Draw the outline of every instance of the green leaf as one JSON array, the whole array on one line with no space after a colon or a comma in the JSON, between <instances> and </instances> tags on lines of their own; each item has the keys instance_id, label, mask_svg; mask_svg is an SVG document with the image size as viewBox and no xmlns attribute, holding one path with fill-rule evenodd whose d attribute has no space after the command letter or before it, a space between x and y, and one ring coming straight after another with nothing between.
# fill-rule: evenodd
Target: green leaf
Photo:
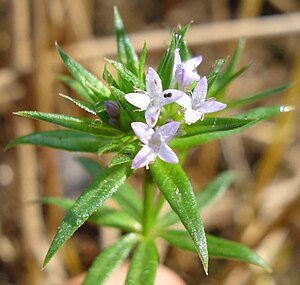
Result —
<instances>
[{"instance_id":1,"label":"green leaf","mask_svg":"<svg viewBox=\"0 0 300 285\"><path fill-rule=\"evenodd\" d=\"M173 210L179 217L182 223L189 233L195 245L205 271L207 274L208 266L208 257L206 240L203 225L197 208L196 201L190 181L179 164L169 164L157 159L150 167L151 172L160 190L163 194Z\"/></svg>"},{"instance_id":2,"label":"green leaf","mask_svg":"<svg viewBox=\"0 0 300 285\"><path fill-rule=\"evenodd\" d=\"M83 87L81 83L74 79L69 76L65 75L59 75L58 79L64 83L72 89L78 95L83 99L91 103L94 101L90 99L89 93L85 87Z\"/></svg>"},{"instance_id":3,"label":"green leaf","mask_svg":"<svg viewBox=\"0 0 300 285\"><path fill-rule=\"evenodd\" d=\"M140 199L137 195L135 191L129 185L125 183L125 184L120 186L119 190L112 195L112 197L120 207L124 211L132 217L139 221L141 220L142 206L142 204ZM86 169L91 176L93 178L101 173L106 169L93 160L86 158L80 158L80 162L82 166Z\"/></svg>"},{"instance_id":4,"label":"green leaf","mask_svg":"<svg viewBox=\"0 0 300 285\"><path fill-rule=\"evenodd\" d=\"M75 202L75 200L73 199L57 197L43 196L40 200L40 202L47 204L54 205L66 210L70 209L73 205Z\"/></svg>"},{"instance_id":5,"label":"green leaf","mask_svg":"<svg viewBox=\"0 0 300 285\"><path fill-rule=\"evenodd\" d=\"M229 171L224 172L218 176L207 185L205 186L203 190L199 192L195 195L196 199L197 207L200 211L206 208L210 205L216 200L221 197L225 190L227 190L229 186L233 181L235 176L233 172ZM179 218L172 210L163 216L157 223L157 227L166 227L170 226L179 222Z\"/></svg>"},{"instance_id":6,"label":"green leaf","mask_svg":"<svg viewBox=\"0 0 300 285\"><path fill-rule=\"evenodd\" d=\"M102 76L104 81L105 80L109 85L116 87L117 88L118 88L118 84L117 84L109 70L107 68L105 63L103 74Z\"/></svg>"},{"instance_id":7,"label":"green leaf","mask_svg":"<svg viewBox=\"0 0 300 285\"><path fill-rule=\"evenodd\" d=\"M129 39L125 33L123 23L118 10L116 6L114 8L114 21L116 33L117 44L118 56L118 60L137 76L138 76L139 65L138 58L133 48Z\"/></svg>"},{"instance_id":8,"label":"green leaf","mask_svg":"<svg viewBox=\"0 0 300 285\"><path fill-rule=\"evenodd\" d=\"M134 253L130 263L125 285L135 285L139 284L146 285L153 285L154 283L157 268L158 264L158 252L154 240L150 239L145 239L141 241L141 242Z\"/></svg>"},{"instance_id":9,"label":"green leaf","mask_svg":"<svg viewBox=\"0 0 300 285\"><path fill-rule=\"evenodd\" d=\"M245 38L240 38L237 45L231 60L222 77L222 80L226 81L227 80L235 73L236 68L238 65L240 58L245 46Z\"/></svg>"},{"instance_id":10,"label":"green leaf","mask_svg":"<svg viewBox=\"0 0 300 285\"><path fill-rule=\"evenodd\" d=\"M180 50L180 56L182 61L185 61L191 58L191 56L189 50L187 46L187 44L184 38L186 33L190 27L191 23L190 21L190 23L186 25L182 28L179 29L177 33L178 37L178 47Z\"/></svg>"},{"instance_id":11,"label":"green leaf","mask_svg":"<svg viewBox=\"0 0 300 285\"><path fill-rule=\"evenodd\" d=\"M219 76L222 69L223 68L226 61L226 59L219 59L217 60L216 60L211 71L208 75L207 77L208 83L208 90L213 85L215 81L218 77ZM210 95L206 96L209 97L209 96Z\"/></svg>"},{"instance_id":12,"label":"green leaf","mask_svg":"<svg viewBox=\"0 0 300 285\"><path fill-rule=\"evenodd\" d=\"M158 68L157 72L161 79L163 87L163 90L169 89L173 76L174 63L176 44L176 36L173 32L171 42L160 63L158 67Z\"/></svg>"},{"instance_id":13,"label":"green leaf","mask_svg":"<svg viewBox=\"0 0 300 285\"><path fill-rule=\"evenodd\" d=\"M284 105L280 106L274 106L262 107L254 108L246 112L235 116L237 118L254 120L258 120L261 121L266 120L272 117L281 113L289 112L294 110L294 108L290 106L287 106ZM256 123L256 121L252 122L255 123Z\"/></svg>"},{"instance_id":14,"label":"green leaf","mask_svg":"<svg viewBox=\"0 0 300 285\"><path fill-rule=\"evenodd\" d=\"M227 103L227 108L235 108L247 105L252 104L259 101L277 94L282 92L286 90L291 87L291 84L287 84L276 88L263 91L258 93L254 95L249 96L245 98L239 99L228 104Z\"/></svg>"},{"instance_id":15,"label":"green leaf","mask_svg":"<svg viewBox=\"0 0 300 285\"><path fill-rule=\"evenodd\" d=\"M79 107L87 112L92 113L90 114L96 115L96 112L93 106L92 105L92 104L82 101L75 99L73 99L73 98L63 94L58 94L62 97L72 102Z\"/></svg>"},{"instance_id":16,"label":"green leaf","mask_svg":"<svg viewBox=\"0 0 300 285\"><path fill-rule=\"evenodd\" d=\"M123 137L112 140L111 142L100 148L99 147L98 154L99 155L100 155L107 152L112 151L116 151L120 150L128 140L132 138L132 136L123 136Z\"/></svg>"},{"instance_id":17,"label":"green leaf","mask_svg":"<svg viewBox=\"0 0 300 285\"><path fill-rule=\"evenodd\" d=\"M223 75L218 78L218 80L216 80L215 84L211 85L211 87L208 93L207 97L211 97L212 96L217 98L218 99L222 98L225 93L228 86L231 81L232 81L245 71L249 66L248 64L240 69L241 70L235 71L237 67L242 53L245 45L245 39L241 38L238 43L234 53Z\"/></svg>"},{"instance_id":18,"label":"green leaf","mask_svg":"<svg viewBox=\"0 0 300 285\"><path fill-rule=\"evenodd\" d=\"M220 130L203 132L199 127L199 134L196 134L197 124L191 126L191 128L187 127L183 130L187 132L181 137L173 139L170 143L170 147L177 147L182 149L191 147L208 142L209 141L218 139L241 132L247 129L264 120L266 120L280 113L288 112L294 109L288 106L273 106L269 107L262 107L253 109L245 113L236 116L232 118L226 118L230 120L233 119L243 119L245 123L239 126L237 125L232 125L227 128L225 124L223 131L221 126ZM214 127L217 128L218 124L217 122ZM205 120L201 122L205 124ZM195 130L191 129L195 126ZM215 117L210 119L216 119Z\"/></svg>"},{"instance_id":19,"label":"green leaf","mask_svg":"<svg viewBox=\"0 0 300 285\"><path fill-rule=\"evenodd\" d=\"M139 74L138 76L140 81L145 85L145 65L147 50L146 42L144 42L144 45L142 51L140 55L139 64Z\"/></svg>"},{"instance_id":20,"label":"green leaf","mask_svg":"<svg viewBox=\"0 0 300 285\"><path fill-rule=\"evenodd\" d=\"M116 242L111 246L107 248L102 252L98 256L95 260L92 265L89 269L87 274L82 284L83 285L102 285L109 276L122 262L129 254L130 251L138 239L137 235L132 233L122 237Z\"/></svg>"},{"instance_id":21,"label":"green leaf","mask_svg":"<svg viewBox=\"0 0 300 285\"><path fill-rule=\"evenodd\" d=\"M230 82L231 82L238 77L247 70L250 66L251 65L246 65L244 66L231 76L223 80L223 77L220 77L220 81L216 82L216 84L212 85L212 86L208 92L207 98L212 97L214 97L219 100L219 99L223 98L226 92L228 86Z\"/></svg>"},{"instance_id":22,"label":"green leaf","mask_svg":"<svg viewBox=\"0 0 300 285\"><path fill-rule=\"evenodd\" d=\"M219 139L226 136L233 134L238 133L249 127L253 125L255 119L245 118L211 118L207 117L204 120L183 128L183 134L181 137L175 138L170 142L170 147L177 147L183 149L188 148L202 144L207 142L211 140Z\"/></svg>"},{"instance_id":23,"label":"green leaf","mask_svg":"<svg viewBox=\"0 0 300 285\"><path fill-rule=\"evenodd\" d=\"M126 101L125 97L125 93L118 89L112 86L111 89L112 95L114 99L120 106L120 121L121 129L125 131L132 131L130 127L130 122L144 121L144 118L141 112L136 112L137 108Z\"/></svg>"},{"instance_id":24,"label":"green leaf","mask_svg":"<svg viewBox=\"0 0 300 285\"><path fill-rule=\"evenodd\" d=\"M90 221L98 225L118 228L122 230L127 231L136 232L141 230L141 224L124 212L113 209L107 207L102 205L95 213L90 216L89 221ZM48 204L55 205L61 208L68 210L75 204L75 200L65 198L49 197L42 197L40 201Z\"/></svg>"},{"instance_id":25,"label":"green leaf","mask_svg":"<svg viewBox=\"0 0 300 285\"><path fill-rule=\"evenodd\" d=\"M106 207L102 206L88 219L92 222L98 225L118 228L124 231L129 232L140 232L142 228L141 224L135 219L129 215L125 212L113 209Z\"/></svg>"},{"instance_id":26,"label":"green leaf","mask_svg":"<svg viewBox=\"0 0 300 285\"><path fill-rule=\"evenodd\" d=\"M131 173L130 165L122 164L122 165L113 167L107 169L90 184L84 191L66 215L61 223L48 251L44 260L43 266L45 266L57 251L73 234L103 203L107 199L112 196L113 193L117 191Z\"/></svg>"},{"instance_id":27,"label":"green leaf","mask_svg":"<svg viewBox=\"0 0 300 285\"><path fill-rule=\"evenodd\" d=\"M14 114L26 117L44 121L65 127L70 129L87 133L96 135L100 135L108 137L115 137L123 134L117 129L103 126L102 122L98 119L94 120L89 119L63 115L59 114L46 113L33 111L23 111L19 112L15 112Z\"/></svg>"},{"instance_id":28,"label":"green leaf","mask_svg":"<svg viewBox=\"0 0 300 285\"><path fill-rule=\"evenodd\" d=\"M78 162L80 163L83 168L87 171L89 175L93 178L95 177L101 173L105 170L105 167L99 164L99 163L92 159L85 157L77 157Z\"/></svg>"},{"instance_id":29,"label":"green leaf","mask_svg":"<svg viewBox=\"0 0 300 285\"><path fill-rule=\"evenodd\" d=\"M209 206L215 201L221 197L223 193L227 190L230 185L234 180L235 177L234 172L230 171L226 171L228 172L224 172L219 175L207 185L205 186L203 190L196 194L196 198L197 206L200 210L204 210L205 209Z\"/></svg>"},{"instance_id":30,"label":"green leaf","mask_svg":"<svg viewBox=\"0 0 300 285\"><path fill-rule=\"evenodd\" d=\"M222 258L229 259L238 260L246 262L257 265L267 270L271 270L270 269L266 262L259 256L253 251L247 247L239 243L216 237L207 233L206 235L208 247L208 252L210 257ZM190 237L186 231L178 230L162 230L159 232L159 236L166 240L170 244L181 249L189 251L196 253L196 250L192 241Z\"/></svg>"},{"instance_id":31,"label":"green leaf","mask_svg":"<svg viewBox=\"0 0 300 285\"><path fill-rule=\"evenodd\" d=\"M71 151L88 152L96 153L100 147L104 146L111 141L108 137L101 136L97 136L79 132L67 130L57 130L59 131L38 132L27 135L16 139L12 141L8 144L6 148L13 147L20 144L31 144L41 146L45 146L60 149Z\"/></svg>"},{"instance_id":32,"label":"green leaf","mask_svg":"<svg viewBox=\"0 0 300 285\"><path fill-rule=\"evenodd\" d=\"M137 145L135 143L131 143L127 145L115 156L114 156L110 162L109 167L120 164L130 162L133 158L136 153L136 149Z\"/></svg>"},{"instance_id":33,"label":"green leaf","mask_svg":"<svg viewBox=\"0 0 300 285\"><path fill-rule=\"evenodd\" d=\"M96 103L97 101L102 100L107 100L107 99L110 95L110 94L107 88L93 75L88 71L82 67L82 66L69 56L61 49L57 43L56 44L56 48L58 52L65 64L68 69L73 76L86 90L90 98L90 102Z\"/></svg>"},{"instance_id":34,"label":"green leaf","mask_svg":"<svg viewBox=\"0 0 300 285\"><path fill-rule=\"evenodd\" d=\"M126 66L119 62L113 60L107 59L106 59L118 72L120 76L124 79L129 83L130 83L131 90L128 91L133 91L136 86L136 88L145 89L145 86L143 82L139 80L139 77L130 71Z\"/></svg>"},{"instance_id":35,"label":"green leaf","mask_svg":"<svg viewBox=\"0 0 300 285\"><path fill-rule=\"evenodd\" d=\"M119 191L115 193L112 197L124 212L125 212L129 215L134 218L138 221L140 221L142 216L142 205L141 200L137 195L135 191L127 184L125 184L120 187Z\"/></svg>"}]
</instances>

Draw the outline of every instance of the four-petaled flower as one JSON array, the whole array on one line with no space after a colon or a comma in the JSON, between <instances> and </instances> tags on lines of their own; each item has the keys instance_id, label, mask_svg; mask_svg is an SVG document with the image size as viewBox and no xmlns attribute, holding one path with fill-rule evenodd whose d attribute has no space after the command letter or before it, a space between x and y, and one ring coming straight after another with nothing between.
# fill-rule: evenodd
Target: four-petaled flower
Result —
<instances>
[{"instance_id":1,"label":"four-petaled flower","mask_svg":"<svg viewBox=\"0 0 300 285\"><path fill-rule=\"evenodd\" d=\"M138 138L143 144L142 149L138 152L133 160L132 164L132 168L140 168L146 166L147 170L149 163L154 162L157 156L164 161L171 163L178 163L178 158L171 148L167 145L170 140L174 137L180 125L180 122L171 122L164 125L160 127L155 131L150 127L146 124L141 122L132 122L131 125L134 132Z\"/></svg>"},{"instance_id":2,"label":"four-petaled flower","mask_svg":"<svg viewBox=\"0 0 300 285\"><path fill-rule=\"evenodd\" d=\"M175 51L174 68L174 74L175 78L177 81L180 88L188 87L195 81L199 81L200 77L197 72L196 69L200 64L202 61L202 56L198 56L190 59L184 62L181 61L180 53L178 47Z\"/></svg>"},{"instance_id":3,"label":"four-petaled flower","mask_svg":"<svg viewBox=\"0 0 300 285\"><path fill-rule=\"evenodd\" d=\"M145 118L147 123L150 127L154 127L158 120L160 113L161 108L165 105L174 102L180 98L185 94L181 90L170 89L163 91L162 86L161 80L158 74L153 68L149 67L146 77L146 92L142 90L137 90L140 92L126 94L125 98L128 102L137 107L140 108L140 111L146 110L145 114Z\"/></svg>"},{"instance_id":4,"label":"four-petaled flower","mask_svg":"<svg viewBox=\"0 0 300 285\"><path fill-rule=\"evenodd\" d=\"M202 77L202 79L198 82L193 91L191 97L186 94L182 97L176 102L184 108L184 117L186 124L190 124L194 123L199 120L203 120L205 113L210 113L219 111L226 108L226 104L217 101L213 98L206 99L207 90L208 86L206 77Z\"/></svg>"}]
</instances>

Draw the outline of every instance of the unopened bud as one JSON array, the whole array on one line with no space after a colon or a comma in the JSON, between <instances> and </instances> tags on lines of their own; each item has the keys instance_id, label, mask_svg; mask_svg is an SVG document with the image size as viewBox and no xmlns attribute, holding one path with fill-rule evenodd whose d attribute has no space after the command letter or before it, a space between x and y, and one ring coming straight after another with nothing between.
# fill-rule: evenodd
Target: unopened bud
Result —
<instances>
[{"instance_id":1,"label":"unopened bud","mask_svg":"<svg viewBox=\"0 0 300 285\"><path fill-rule=\"evenodd\" d=\"M103 106L104 106L105 110L110 117L113 118L118 118L120 113L119 106L116 102L112 101L106 101Z\"/></svg>"}]
</instances>

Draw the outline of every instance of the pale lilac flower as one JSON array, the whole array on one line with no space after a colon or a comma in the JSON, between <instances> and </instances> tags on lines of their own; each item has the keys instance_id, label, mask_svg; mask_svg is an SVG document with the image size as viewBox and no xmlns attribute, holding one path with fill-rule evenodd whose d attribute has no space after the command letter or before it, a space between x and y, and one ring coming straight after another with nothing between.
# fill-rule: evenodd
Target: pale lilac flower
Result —
<instances>
[{"instance_id":1,"label":"pale lilac flower","mask_svg":"<svg viewBox=\"0 0 300 285\"><path fill-rule=\"evenodd\" d=\"M188 96L187 94L179 99L179 100L175 102L184 107L184 118L186 123L189 124L195 123L196 121L204 119L204 114L207 113L217 112L226 108L226 104L217 101L213 98L206 99L207 92L208 86L206 77L202 77L202 78L197 84L192 93L192 96Z\"/></svg>"},{"instance_id":2,"label":"pale lilac flower","mask_svg":"<svg viewBox=\"0 0 300 285\"><path fill-rule=\"evenodd\" d=\"M178 47L175 51L174 68L174 76L178 83L179 87L184 88L184 87L188 87L195 81L196 81L200 80L200 76L198 74L196 70L202 61L202 56L198 56L190 59L184 62L181 61L180 53Z\"/></svg>"},{"instance_id":3,"label":"pale lilac flower","mask_svg":"<svg viewBox=\"0 0 300 285\"><path fill-rule=\"evenodd\" d=\"M145 166L148 170L150 162L154 162L157 156L164 161L171 163L178 163L178 158L171 148L167 145L170 140L174 137L180 125L180 122L171 122L164 125L160 127L155 131L150 127L146 124L141 122L132 122L131 125L134 132L138 138L143 144L142 148L137 154L133 160L132 164L132 168L140 168Z\"/></svg>"},{"instance_id":4,"label":"pale lilac flower","mask_svg":"<svg viewBox=\"0 0 300 285\"><path fill-rule=\"evenodd\" d=\"M126 94L125 98L128 102L137 107L140 108L140 111L146 110L145 114L145 118L147 123L150 127L154 127L158 120L160 113L161 108L166 105L175 101L182 97L185 93L181 91L173 89L169 89L164 91L162 89L162 85L160 77L157 73L153 68L149 67L146 77L146 92L142 90L136 90L139 92Z\"/></svg>"}]
</instances>

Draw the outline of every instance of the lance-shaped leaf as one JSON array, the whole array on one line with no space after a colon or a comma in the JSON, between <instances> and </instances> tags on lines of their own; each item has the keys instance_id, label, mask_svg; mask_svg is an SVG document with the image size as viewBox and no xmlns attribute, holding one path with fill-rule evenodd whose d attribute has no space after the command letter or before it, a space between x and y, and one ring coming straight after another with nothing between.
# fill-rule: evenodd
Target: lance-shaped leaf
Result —
<instances>
[{"instance_id":1,"label":"lance-shaped leaf","mask_svg":"<svg viewBox=\"0 0 300 285\"><path fill-rule=\"evenodd\" d=\"M226 61L226 59L220 59L216 60L211 71L210 72L207 76L208 86L208 91L214 83L217 78L218 78L223 67ZM207 97L209 97L208 95Z\"/></svg>"},{"instance_id":2,"label":"lance-shaped leaf","mask_svg":"<svg viewBox=\"0 0 300 285\"><path fill-rule=\"evenodd\" d=\"M90 103L75 99L69 96L62 94L58 94L62 97L74 103L74 104L87 112L91 113L91 114L95 115L97 114L94 107Z\"/></svg>"},{"instance_id":3,"label":"lance-shaped leaf","mask_svg":"<svg viewBox=\"0 0 300 285\"><path fill-rule=\"evenodd\" d=\"M182 60L184 60L188 59L190 55L189 54L185 40L185 34L188 29L190 25L189 23L188 25L187 25L181 29L179 29L178 34L174 33L172 33L171 43L170 44L162 59L159 64L157 71L158 74L162 81L163 89L164 90L168 89L169 88L171 83L174 75L174 68L175 50L177 47L180 48L180 54L182 58Z\"/></svg>"},{"instance_id":4,"label":"lance-shaped leaf","mask_svg":"<svg viewBox=\"0 0 300 285\"><path fill-rule=\"evenodd\" d=\"M135 285L139 284L148 285L153 285L154 283L157 268L158 264L158 252L154 240L146 238L142 240L134 253L130 263L125 285Z\"/></svg>"},{"instance_id":5,"label":"lance-shaped leaf","mask_svg":"<svg viewBox=\"0 0 300 285\"><path fill-rule=\"evenodd\" d=\"M120 186L119 190L115 193L114 193L112 197L120 207L122 209L128 214L132 217L139 221L141 220L142 206L141 200L137 195L135 191L129 185L125 183L125 184ZM93 160L86 158L80 158L80 162L82 166L86 169L91 176L93 178L103 172L105 168Z\"/></svg>"},{"instance_id":6,"label":"lance-shaped leaf","mask_svg":"<svg viewBox=\"0 0 300 285\"><path fill-rule=\"evenodd\" d=\"M112 75L108 69L107 68L105 63L104 70L102 76L103 80L108 83L108 84L117 88L119 88L118 85Z\"/></svg>"},{"instance_id":7,"label":"lance-shaped leaf","mask_svg":"<svg viewBox=\"0 0 300 285\"><path fill-rule=\"evenodd\" d=\"M60 114L47 113L32 111L22 111L18 112L13 113L25 117L26 117L44 121L51 123L68 128L74 130L83 132L96 135L100 135L108 137L114 137L121 136L122 132L117 129L104 126L100 120L93 120L85 118L81 118L77 117L64 115Z\"/></svg>"},{"instance_id":8,"label":"lance-shaped leaf","mask_svg":"<svg viewBox=\"0 0 300 285\"><path fill-rule=\"evenodd\" d=\"M65 64L67 68L73 76L84 88L88 94L90 99L90 103L95 103L99 100L106 100L110 95L109 91L108 90L95 76L85 69L78 63L64 52L59 46L56 42L56 47L58 52Z\"/></svg>"},{"instance_id":9,"label":"lance-shaped leaf","mask_svg":"<svg viewBox=\"0 0 300 285\"><path fill-rule=\"evenodd\" d=\"M228 105L227 103L227 108L235 108L247 105L252 104L259 101L269 97L273 96L282 92L286 90L290 87L291 87L291 84L287 84L276 88L263 91L258 93L254 95L248 96L229 103Z\"/></svg>"},{"instance_id":10,"label":"lance-shaped leaf","mask_svg":"<svg viewBox=\"0 0 300 285\"><path fill-rule=\"evenodd\" d=\"M240 119L245 120L243 125L239 123L237 124L229 125L227 129L226 125L221 126L219 130L217 130L217 123L213 124L204 131L200 126L198 135L197 133L197 129L199 126L195 124L195 130L193 126L184 128L185 134L181 137L173 139L170 143L170 147L187 148L199 145L205 143L209 141L219 139L231 135L239 133L249 128L262 121L270 118L280 113L287 112L292 110L292 108L288 106L273 106L269 107L265 107L257 108L251 110L247 112L236 116L231 119ZM205 124L205 120L201 122Z\"/></svg>"},{"instance_id":11,"label":"lance-shaped leaf","mask_svg":"<svg viewBox=\"0 0 300 285\"><path fill-rule=\"evenodd\" d=\"M9 143L6 147L7 148L13 147L20 144L31 144L40 146L44 146L71 151L86 152L97 153L98 149L105 145L112 140L107 137L101 136L97 136L80 132L73 131L67 130L57 130L59 131L38 132L34 133L15 139Z\"/></svg>"},{"instance_id":12,"label":"lance-shaped leaf","mask_svg":"<svg viewBox=\"0 0 300 285\"><path fill-rule=\"evenodd\" d=\"M194 243L199 256L202 262L206 274L208 270L208 257L206 240L203 225L197 208L196 201L190 182L180 165L166 163L157 159L155 163L150 166L151 172L159 188L174 211L180 219L182 223L189 233Z\"/></svg>"},{"instance_id":13,"label":"lance-shaped leaf","mask_svg":"<svg viewBox=\"0 0 300 285\"><path fill-rule=\"evenodd\" d=\"M249 66L247 65L236 71L239 61L245 45L245 39L241 38L238 43L233 55L224 73L218 79L212 87L209 91L208 96L209 97L213 96L219 99L225 94L227 87L231 81L232 81L245 71Z\"/></svg>"},{"instance_id":14,"label":"lance-shaped leaf","mask_svg":"<svg viewBox=\"0 0 300 285\"><path fill-rule=\"evenodd\" d=\"M120 164L130 162L134 157L134 156L136 153L137 144L135 143L131 143L127 145L115 156L114 156L110 162L109 167Z\"/></svg>"},{"instance_id":15,"label":"lance-shaped leaf","mask_svg":"<svg viewBox=\"0 0 300 285\"><path fill-rule=\"evenodd\" d=\"M134 87L142 89L145 89L145 86L143 82L141 81L140 80L138 76L137 76L129 70L126 66L119 62L112 60L107 59L107 60L118 72L120 76L128 82L131 86L131 90L134 90Z\"/></svg>"},{"instance_id":16,"label":"lance-shaped leaf","mask_svg":"<svg viewBox=\"0 0 300 285\"><path fill-rule=\"evenodd\" d=\"M174 33L173 32L171 42L160 63L158 67L157 73L161 79L163 87L163 90L169 89L173 76L174 63L176 44L176 37Z\"/></svg>"},{"instance_id":17,"label":"lance-shaped leaf","mask_svg":"<svg viewBox=\"0 0 300 285\"><path fill-rule=\"evenodd\" d=\"M91 103L93 102L90 97L88 92L85 87L83 87L81 83L69 76L63 74L58 76L58 79L64 83L68 86L79 96L86 101L90 102Z\"/></svg>"},{"instance_id":18,"label":"lance-shaped leaf","mask_svg":"<svg viewBox=\"0 0 300 285\"><path fill-rule=\"evenodd\" d=\"M132 136L123 136L123 137L115 139L114 139L108 144L102 147L98 150L98 155L111 151L117 151L121 149L124 145L125 142L132 138Z\"/></svg>"},{"instance_id":19,"label":"lance-shaped leaf","mask_svg":"<svg viewBox=\"0 0 300 285\"><path fill-rule=\"evenodd\" d=\"M186 25L182 28L179 29L177 33L178 37L178 47L180 50L180 56L182 61L185 61L191 58L191 54L190 53L186 42L184 38L186 33L190 27L191 23L190 21L190 23Z\"/></svg>"},{"instance_id":20,"label":"lance-shaped leaf","mask_svg":"<svg viewBox=\"0 0 300 285\"><path fill-rule=\"evenodd\" d=\"M83 285L102 285L109 276L122 262L129 254L130 251L134 245L138 240L138 236L132 233L122 237L116 242L111 246L107 248L102 252L98 256L93 263L89 269L87 274L82 284Z\"/></svg>"},{"instance_id":21,"label":"lance-shaped leaf","mask_svg":"<svg viewBox=\"0 0 300 285\"><path fill-rule=\"evenodd\" d=\"M125 97L125 93L118 89L112 86L111 89L112 95L114 99L120 106L120 121L121 129L125 131L131 131L130 124L132 122L140 121L144 121L144 117L141 112L137 112L137 111L136 107L126 101Z\"/></svg>"},{"instance_id":22,"label":"lance-shaped leaf","mask_svg":"<svg viewBox=\"0 0 300 285\"><path fill-rule=\"evenodd\" d=\"M100 164L96 161L90 158L86 157L77 157L77 159L80 164L87 172L91 177L92 178L94 178L102 173L105 169L105 167Z\"/></svg>"},{"instance_id":23,"label":"lance-shaped leaf","mask_svg":"<svg viewBox=\"0 0 300 285\"><path fill-rule=\"evenodd\" d=\"M233 181L235 176L233 172L228 171L223 173L218 176L212 181L207 185L205 186L203 190L199 192L195 195L196 199L197 207L200 211L206 208L210 205L216 200L221 197L222 194L227 190L229 186ZM157 227L166 227L170 226L179 222L179 218L172 210L163 216L157 223Z\"/></svg>"},{"instance_id":24,"label":"lance-shaped leaf","mask_svg":"<svg viewBox=\"0 0 300 285\"><path fill-rule=\"evenodd\" d=\"M43 266L45 266L57 251L73 234L104 202L107 199L113 195L125 181L127 177L131 174L130 165L122 164L122 165L113 167L107 169L90 184L84 191L66 215L61 223L48 251L44 260Z\"/></svg>"},{"instance_id":25,"label":"lance-shaped leaf","mask_svg":"<svg viewBox=\"0 0 300 285\"><path fill-rule=\"evenodd\" d=\"M140 81L145 85L145 64L147 52L147 48L146 43L145 41L144 44L142 51L140 55L139 64L139 72L138 76Z\"/></svg>"},{"instance_id":26,"label":"lance-shaped leaf","mask_svg":"<svg viewBox=\"0 0 300 285\"><path fill-rule=\"evenodd\" d=\"M102 205L94 214L92 214L88 220L98 225L118 228L122 230L127 231L136 232L141 230L141 224L124 212L113 209L107 207ZM75 200L65 198L49 197L42 197L40 200L41 202L57 206L64 209L68 210L75 204Z\"/></svg>"},{"instance_id":27,"label":"lance-shaped leaf","mask_svg":"<svg viewBox=\"0 0 300 285\"><path fill-rule=\"evenodd\" d=\"M137 76L138 76L138 67L139 65L138 58L133 48L129 39L125 33L123 23L117 8L115 5L114 10L114 21L116 33L117 44L118 56L118 60Z\"/></svg>"},{"instance_id":28,"label":"lance-shaped leaf","mask_svg":"<svg viewBox=\"0 0 300 285\"><path fill-rule=\"evenodd\" d=\"M259 256L252 250L245 246L236 242L231 241L208 234L206 234L207 241L208 247L208 252L210 257L238 260L246 262L257 265L267 270L270 270L268 264ZM186 231L178 230L162 230L159 232L159 236L166 240L170 244L181 249L197 253L190 237Z\"/></svg>"},{"instance_id":29,"label":"lance-shaped leaf","mask_svg":"<svg viewBox=\"0 0 300 285\"><path fill-rule=\"evenodd\" d=\"M253 125L254 122L257 122L257 120L251 119L241 119L241 120L234 118L205 118L204 120L183 129L183 133L184 133L181 137L175 138L169 143L170 147L177 147L183 149L188 148L202 144L212 140L219 139L226 136L238 133L249 127ZM201 127L201 123L203 124Z\"/></svg>"}]
</instances>

